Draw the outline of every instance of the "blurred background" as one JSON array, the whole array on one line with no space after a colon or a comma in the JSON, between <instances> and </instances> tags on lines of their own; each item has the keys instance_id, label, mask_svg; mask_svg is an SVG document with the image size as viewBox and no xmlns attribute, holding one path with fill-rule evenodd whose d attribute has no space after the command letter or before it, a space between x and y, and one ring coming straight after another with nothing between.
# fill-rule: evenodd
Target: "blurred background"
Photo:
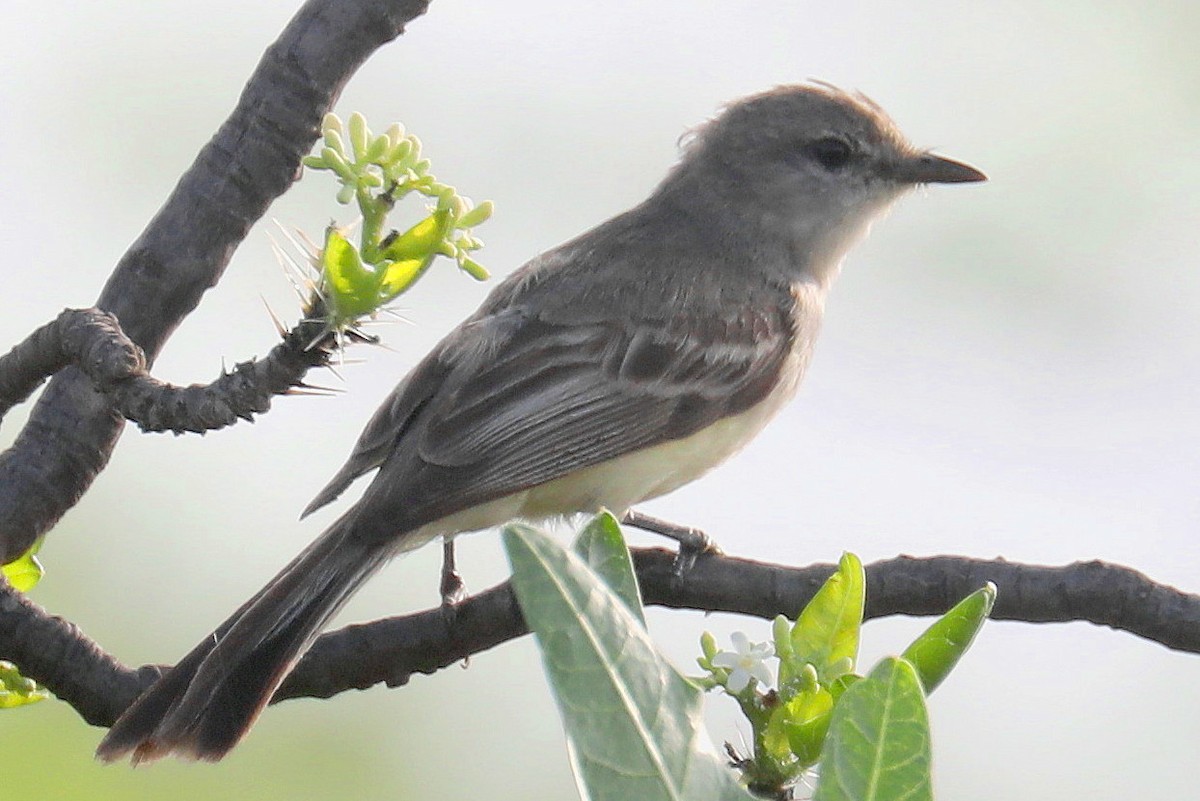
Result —
<instances>
[{"instance_id":1,"label":"blurred background","mask_svg":"<svg viewBox=\"0 0 1200 801\"><path fill-rule=\"evenodd\" d=\"M798 401L734 462L645 510L707 529L733 554L793 564L834 560L844 548L871 559L949 553L1054 564L1098 557L1130 565L1187 590L1200 591L1200 413L1200 199L1199 5L1192 2L798 3L660 2L473 4L437 0L400 40L380 51L348 85L337 111L361 110L379 130L398 119L423 139L437 176L498 207L479 258L498 275L642 199L674 161L678 137L733 97L813 76L865 92L885 106L914 141L976 164L992 177L986 186L935 187L906 199L849 258L832 298L818 354ZM90 306L110 270L232 107L246 77L297 6L294 1L3 2L7 45L0 51L0 242L6 251L0 342L6 348L66 306ZM197 438L126 433L108 469L50 537L42 555L49 572L32 597L82 628L129 665L176 660L315 535L345 504L298 524L297 513L345 457L363 423L398 378L488 291L444 263L401 303L410 322L381 329L389 349L356 349L338 398L284 398L259 422ZM56 701L0 714L5 799L430 799L575 799L555 708L532 640L523 639L406 686L279 705L221 765L95 766L90 753L101 734ZM1094 626L993 623L932 703L937 790L944 799L1183 798L1195 793L1192 765L1200 739L1200 660ZM171 339L154 372L175 382L209 381L224 364L266 353L276 339L262 300L291 321L297 304L270 250L266 220L239 249L225 279ZM350 622L435 604L437 548L394 562L341 616ZM765 622L652 610L651 627L680 665L690 668L702 629L767 639ZM317 237L331 216L348 222L327 175L310 175L268 213ZM507 571L496 536L460 539L462 570L474 590L502 581ZM925 621L894 619L867 626L864 663L901 648ZM713 696L708 714L714 741L744 741L731 701ZM11 442L25 417L18 409L0 432L0 444Z\"/></svg>"}]
</instances>

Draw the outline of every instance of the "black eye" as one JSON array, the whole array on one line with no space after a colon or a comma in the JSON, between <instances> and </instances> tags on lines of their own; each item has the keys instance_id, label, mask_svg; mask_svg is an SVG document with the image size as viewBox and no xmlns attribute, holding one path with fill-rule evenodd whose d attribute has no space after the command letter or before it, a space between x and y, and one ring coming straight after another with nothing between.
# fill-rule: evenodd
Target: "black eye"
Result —
<instances>
[{"instance_id":1,"label":"black eye","mask_svg":"<svg viewBox=\"0 0 1200 801\"><path fill-rule=\"evenodd\" d=\"M808 142L803 148L806 155L828 170L835 170L845 167L851 159L853 152L850 144L841 138L830 136Z\"/></svg>"}]
</instances>

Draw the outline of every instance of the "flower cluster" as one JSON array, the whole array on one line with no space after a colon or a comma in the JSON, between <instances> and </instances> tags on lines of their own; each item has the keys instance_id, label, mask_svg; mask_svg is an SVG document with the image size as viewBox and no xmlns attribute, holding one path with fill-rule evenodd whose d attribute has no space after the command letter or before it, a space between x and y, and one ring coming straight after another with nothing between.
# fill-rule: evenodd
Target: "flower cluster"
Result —
<instances>
[{"instance_id":1,"label":"flower cluster","mask_svg":"<svg viewBox=\"0 0 1200 801\"><path fill-rule=\"evenodd\" d=\"M321 272L317 292L331 329L340 331L375 312L412 286L439 255L452 258L463 271L477 280L486 280L489 272L469 255L483 244L470 230L490 218L493 208L490 201L476 205L430 174L430 160L421 157L421 142L397 123L382 134L374 135L361 114L354 113L345 126L335 114L327 115L322 126L323 144L318 154L304 158L305 167L332 172L341 185L336 199L344 205L356 200L362 218L358 243L351 242L347 230L331 225L326 232L323 246L313 259ZM435 201L426 217L402 233L393 229L385 233L387 215L399 200L414 191Z\"/></svg>"}]
</instances>

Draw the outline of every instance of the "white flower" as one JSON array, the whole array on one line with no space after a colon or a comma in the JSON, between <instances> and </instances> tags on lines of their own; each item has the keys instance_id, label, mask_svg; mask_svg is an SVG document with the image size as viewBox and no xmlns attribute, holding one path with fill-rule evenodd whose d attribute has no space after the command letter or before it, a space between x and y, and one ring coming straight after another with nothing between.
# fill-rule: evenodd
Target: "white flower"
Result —
<instances>
[{"instance_id":1,"label":"white flower","mask_svg":"<svg viewBox=\"0 0 1200 801\"><path fill-rule=\"evenodd\" d=\"M751 643L744 633L738 631L731 635L734 651L720 651L711 660L712 666L731 670L725 687L732 693L737 694L744 690L749 684L752 678L762 685L770 685L772 681L772 673L763 660L773 655L772 643Z\"/></svg>"}]
</instances>

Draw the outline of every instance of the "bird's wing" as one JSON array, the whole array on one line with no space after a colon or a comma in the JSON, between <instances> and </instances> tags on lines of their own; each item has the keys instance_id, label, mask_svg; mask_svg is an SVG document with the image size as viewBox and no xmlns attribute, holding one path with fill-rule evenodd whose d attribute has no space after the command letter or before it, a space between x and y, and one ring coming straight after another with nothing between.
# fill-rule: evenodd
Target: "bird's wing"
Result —
<instances>
[{"instance_id":1,"label":"bird's wing","mask_svg":"<svg viewBox=\"0 0 1200 801\"><path fill-rule=\"evenodd\" d=\"M415 411L392 433L384 466L367 493L364 515L385 520L392 532L408 530L457 511L537 485L631 452L688 436L721 419L752 407L775 387L795 336L792 307L776 303L739 305L720 317L690 318L683 314L632 324L551 322L519 311L507 311L499 321L479 320L474 324L508 329L477 337L486 347L464 338L463 355L443 354L454 362L436 390L416 402L410 398L398 406ZM383 437L375 436L366 447L377 465Z\"/></svg>"},{"instance_id":2,"label":"bird's wing","mask_svg":"<svg viewBox=\"0 0 1200 801\"><path fill-rule=\"evenodd\" d=\"M414 416L437 391L449 368L439 359L440 347L422 361L389 395L376 411L360 435L350 456L340 470L314 498L300 515L302 519L339 497L355 480L383 464L396 442L407 430Z\"/></svg>"}]
</instances>

